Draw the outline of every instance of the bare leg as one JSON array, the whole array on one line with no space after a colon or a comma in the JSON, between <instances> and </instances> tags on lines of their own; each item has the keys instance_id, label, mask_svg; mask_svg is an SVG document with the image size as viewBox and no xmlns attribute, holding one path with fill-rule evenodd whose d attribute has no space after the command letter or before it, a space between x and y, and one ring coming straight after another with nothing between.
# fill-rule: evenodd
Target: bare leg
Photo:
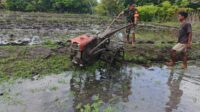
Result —
<instances>
[{"instance_id":1,"label":"bare leg","mask_svg":"<svg viewBox=\"0 0 200 112\"><path fill-rule=\"evenodd\" d=\"M129 33L127 33L126 40L127 38L127 43L129 43Z\"/></svg>"},{"instance_id":2,"label":"bare leg","mask_svg":"<svg viewBox=\"0 0 200 112\"><path fill-rule=\"evenodd\" d=\"M132 33L132 47L136 46L135 45L135 33Z\"/></svg>"},{"instance_id":3,"label":"bare leg","mask_svg":"<svg viewBox=\"0 0 200 112\"><path fill-rule=\"evenodd\" d=\"M176 62L176 51L175 50L171 50L171 58L170 62L167 62L166 65L169 66L174 66Z\"/></svg>"},{"instance_id":4,"label":"bare leg","mask_svg":"<svg viewBox=\"0 0 200 112\"><path fill-rule=\"evenodd\" d=\"M171 57L173 65L174 64L176 63L176 51L174 50L171 51Z\"/></svg>"},{"instance_id":5,"label":"bare leg","mask_svg":"<svg viewBox=\"0 0 200 112\"><path fill-rule=\"evenodd\" d=\"M129 39L130 35L131 27L128 27L126 30L126 36L127 42L128 44L130 40Z\"/></svg>"},{"instance_id":6,"label":"bare leg","mask_svg":"<svg viewBox=\"0 0 200 112\"><path fill-rule=\"evenodd\" d=\"M183 60L182 69L186 69L187 67L187 58L188 60L187 52L184 52L183 55Z\"/></svg>"}]
</instances>

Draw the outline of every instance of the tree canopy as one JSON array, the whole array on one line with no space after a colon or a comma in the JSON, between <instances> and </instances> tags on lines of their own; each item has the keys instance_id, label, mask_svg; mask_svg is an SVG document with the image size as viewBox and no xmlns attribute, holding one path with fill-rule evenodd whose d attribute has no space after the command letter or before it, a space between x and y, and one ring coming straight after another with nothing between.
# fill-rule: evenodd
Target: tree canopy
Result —
<instances>
[{"instance_id":1,"label":"tree canopy","mask_svg":"<svg viewBox=\"0 0 200 112\"><path fill-rule=\"evenodd\" d=\"M100 0L100 3L97 2L97 0L0 0L0 8L5 8L9 10L18 11L38 11L47 12L51 11L56 12L61 12L80 13L93 13L95 8L97 13L105 15L114 15L126 7L127 7L130 2L134 2L135 3L139 6L144 6L148 5L161 6L163 2L167 2L173 5L180 7L188 7L192 8L197 9L200 7L200 1L198 0Z\"/></svg>"},{"instance_id":2,"label":"tree canopy","mask_svg":"<svg viewBox=\"0 0 200 112\"><path fill-rule=\"evenodd\" d=\"M91 13L93 9L93 7L97 5L97 1L95 0L6 0L6 4L5 4L7 9L17 11L41 11L46 12L50 11L61 12L65 12L82 13Z\"/></svg>"},{"instance_id":3,"label":"tree canopy","mask_svg":"<svg viewBox=\"0 0 200 112\"><path fill-rule=\"evenodd\" d=\"M38 12L36 11L43 12L57 12L64 13L62 12L75 13L94 13L102 15L109 15L114 16L116 15L127 7L130 3L134 3L136 4L140 14L140 19L144 21L153 21L151 20L165 21L170 20L178 11L183 10L187 11L196 10L200 10L200 1L198 0L100 0L100 2L97 2L97 0L0 0L0 9L4 8L5 9L16 11L24 11L31 12L33 11Z\"/></svg>"}]
</instances>

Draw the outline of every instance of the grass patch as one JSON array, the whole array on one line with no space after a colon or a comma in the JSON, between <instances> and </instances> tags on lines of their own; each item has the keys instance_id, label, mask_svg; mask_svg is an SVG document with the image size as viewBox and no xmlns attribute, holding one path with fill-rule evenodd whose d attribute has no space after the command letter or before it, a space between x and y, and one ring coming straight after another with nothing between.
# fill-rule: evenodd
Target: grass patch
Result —
<instances>
[{"instance_id":1,"label":"grass patch","mask_svg":"<svg viewBox=\"0 0 200 112\"><path fill-rule=\"evenodd\" d=\"M136 34L136 40L140 40L151 41L159 43L163 42L167 42L171 41L176 42L177 40L176 34L172 32L164 31L159 32L147 31L138 31Z\"/></svg>"},{"instance_id":2,"label":"grass patch","mask_svg":"<svg viewBox=\"0 0 200 112\"><path fill-rule=\"evenodd\" d=\"M177 21L178 22L168 22L156 23L154 22L151 24L162 25L174 27L179 27L180 25L181 24ZM193 22L192 25L194 31L198 31L200 28L200 23L196 22Z\"/></svg>"},{"instance_id":3,"label":"grass patch","mask_svg":"<svg viewBox=\"0 0 200 112\"><path fill-rule=\"evenodd\" d=\"M111 17L95 15L85 14L79 14L63 13L64 14L53 13L35 12L27 12L9 11L0 11L0 15L1 14L7 15L5 17L1 18L0 17L0 21L10 23L10 22L23 23L33 23L38 22L53 23L58 23L65 24L63 23L76 24L90 24L94 23L97 24L106 23L110 22L112 18ZM11 17L13 16L14 18ZM10 16L7 16L8 15Z\"/></svg>"},{"instance_id":4,"label":"grass patch","mask_svg":"<svg viewBox=\"0 0 200 112\"><path fill-rule=\"evenodd\" d=\"M66 70L69 66L69 60L67 56L61 55L56 55L58 56L53 56L48 59L19 59L21 60L15 59L11 62L10 63L7 59L3 64L0 65L1 72L0 77L10 76L18 78L17 77L25 78L33 76L35 74L41 74L55 73L59 73Z\"/></svg>"},{"instance_id":5,"label":"grass patch","mask_svg":"<svg viewBox=\"0 0 200 112\"><path fill-rule=\"evenodd\" d=\"M44 75L54 73L60 73L67 70L69 67L71 62L70 61L67 55L63 54L53 55L46 59L40 58L42 57L38 57L31 59L25 57L27 56L23 56L27 53L23 53L26 48L26 50L30 47L17 47L17 48L14 46L4 46L6 47L0 48L6 50L11 53L9 55L9 56L2 58L0 58L0 82L7 80L12 77L12 78L16 79L17 78L30 78L35 75ZM12 50L17 49L19 53L15 53L17 52Z\"/></svg>"}]
</instances>

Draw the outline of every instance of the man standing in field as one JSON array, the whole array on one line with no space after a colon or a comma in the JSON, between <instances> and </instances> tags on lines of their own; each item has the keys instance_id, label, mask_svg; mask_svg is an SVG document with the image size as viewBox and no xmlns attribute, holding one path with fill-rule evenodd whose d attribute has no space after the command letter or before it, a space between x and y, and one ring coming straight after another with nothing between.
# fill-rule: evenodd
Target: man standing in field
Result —
<instances>
[{"instance_id":1,"label":"man standing in field","mask_svg":"<svg viewBox=\"0 0 200 112\"><path fill-rule=\"evenodd\" d=\"M129 39L130 35L131 32L132 36L132 45L134 48L135 38L135 33L134 29L137 24L139 16L138 10L136 9L136 5L132 2L131 4L130 2L128 9L127 9L121 12L119 17L123 15L126 16L127 22L127 24L133 24L133 25L127 28L126 31L126 37L128 44L130 41Z\"/></svg>"},{"instance_id":2,"label":"man standing in field","mask_svg":"<svg viewBox=\"0 0 200 112\"><path fill-rule=\"evenodd\" d=\"M184 12L179 12L179 14L178 18L181 24L179 31L178 39L178 43L172 48L171 53L171 58L170 62L166 62L166 65L170 66L174 66L176 62L176 54L177 52L181 52L183 53L182 56L183 61L182 68L185 69L187 68L187 64L188 52L188 48L191 48L192 42L192 27L190 23L186 22L187 16L188 18L188 13Z\"/></svg>"}]
</instances>

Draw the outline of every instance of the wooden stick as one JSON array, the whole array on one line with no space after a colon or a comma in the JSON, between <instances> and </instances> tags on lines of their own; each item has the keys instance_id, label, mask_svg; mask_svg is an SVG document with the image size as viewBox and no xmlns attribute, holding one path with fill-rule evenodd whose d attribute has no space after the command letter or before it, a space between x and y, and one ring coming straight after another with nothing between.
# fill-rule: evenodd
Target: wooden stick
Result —
<instances>
[{"instance_id":1,"label":"wooden stick","mask_svg":"<svg viewBox=\"0 0 200 112\"><path fill-rule=\"evenodd\" d=\"M123 11L119 13L117 17L115 17L111 23L107 28L105 31L107 31L109 28L110 30L110 28L117 19L118 18L122 15L121 14Z\"/></svg>"}]
</instances>

